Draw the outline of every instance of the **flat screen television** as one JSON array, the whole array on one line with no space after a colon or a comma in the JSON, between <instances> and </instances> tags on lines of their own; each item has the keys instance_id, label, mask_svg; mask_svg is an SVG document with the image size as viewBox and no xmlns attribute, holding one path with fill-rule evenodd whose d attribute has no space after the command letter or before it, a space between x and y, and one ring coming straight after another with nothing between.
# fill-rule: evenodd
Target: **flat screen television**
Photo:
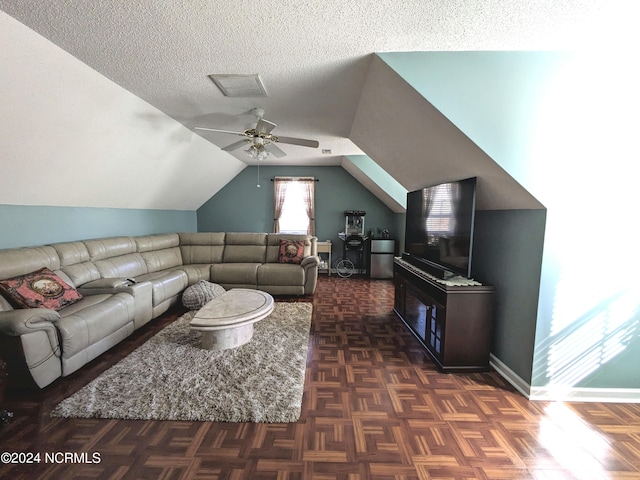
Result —
<instances>
[{"instance_id":1,"label":"flat screen television","mask_svg":"<svg viewBox=\"0 0 640 480\"><path fill-rule=\"evenodd\" d=\"M471 279L471 256L472 252L475 211L476 177L427 187L407 194L406 222L404 259L419 268L442 279L455 273Z\"/></svg>"}]
</instances>

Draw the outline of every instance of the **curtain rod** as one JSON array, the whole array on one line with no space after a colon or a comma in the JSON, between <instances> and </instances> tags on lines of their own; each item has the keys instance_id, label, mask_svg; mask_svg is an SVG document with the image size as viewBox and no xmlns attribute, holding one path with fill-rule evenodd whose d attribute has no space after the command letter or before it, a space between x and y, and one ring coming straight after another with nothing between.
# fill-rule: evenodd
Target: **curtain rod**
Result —
<instances>
[{"instance_id":1,"label":"curtain rod","mask_svg":"<svg viewBox=\"0 0 640 480\"><path fill-rule=\"evenodd\" d=\"M313 178L311 177L278 177L274 178L269 179L273 182L276 178L283 180L298 180L311 179ZM315 178L312 179L315 181L315 182L319 182L319 179Z\"/></svg>"}]
</instances>

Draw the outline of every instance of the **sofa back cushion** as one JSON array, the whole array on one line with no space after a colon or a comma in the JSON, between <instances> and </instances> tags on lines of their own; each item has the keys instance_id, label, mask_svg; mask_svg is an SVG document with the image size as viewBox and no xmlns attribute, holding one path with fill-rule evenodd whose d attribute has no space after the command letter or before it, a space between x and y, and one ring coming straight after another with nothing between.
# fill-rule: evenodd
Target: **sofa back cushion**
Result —
<instances>
[{"instance_id":1,"label":"sofa back cushion","mask_svg":"<svg viewBox=\"0 0 640 480\"><path fill-rule=\"evenodd\" d=\"M82 242L86 245L91 261L96 261L133 253L137 251L137 246L132 237L111 237L109 238L86 240Z\"/></svg>"},{"instance_id":2,"label":"sofa back cushion","mask_svg":"<svg viewBox=\"0 0 640 480\"><path fill-rule=\"evenodd\" d=\"M281 240L290 240L296 242L303 242L304 246L302 257L305 257L317 254L317 249L316 238L308 235L282 234L268 234L267 242L266 263L276 263L280 261L280 256Z\"/></svg>"},{"instance_id":3,"label":"sofa back cushion","mask_svg":"<svg viewBox=\"0 0 640 480\"><path fill-rule=\"evenodd\" d=\"M225 246L223 256L223 263L264 263L266 254L266 233L248 233L243 232L239 233L227 233L225 237Z\"/></svg>"},{"instance_id":4,"label":"sofa back cushion","mask_svg":"<svg viewBox=\"0 0 640 480\"><path fill-rule=\"evenodd\" d=\"M94 264L90 260L89 252L86 246L82 241L70 242L53 244L52 246L56 251L60 259L61 269L71 280L74 285L78 287L86 283L100 278L100 273Z\"/></svg>"},{"instance_id":5,"label":"sofa back cushion","mask_svg":"<svg viewBox=\"0 0 640 480\"><path fill-rule=\"evenodd\" d=\"M179 246L179 236L176 234L163 234L159 235L154 235L139 237L134 237L138 251L144 260L148 273L151 273L172 268L182 265L182 258Z\"/></svg>"},{"instance_id":6,"label":"sofa back cushion","mask_svg":"<svg viewBox=\"0 0 640 480\"><path fill-rule=\"evenodd\" d=\"M135 254L130 254L118 256L107 259L93 262L100 273L101 278L133 278L148 273L146 263L140 254L134 253Z\"/></svg>"},{"instance_id":7,"label":"sofa back cushion","mask_svg":"<svg viewBox=\"0 0 640 480\"><path fill-rule=\"evenodd\" d=\"M141 253L141 255L144 260L149 273L165 270L180 266L182 265L182 261L180 249L177 247L166 249Z\"/></svg>"},{"instance_id":8,"label":"sofa back cushion","mask_svg":"<svg viewBox=\"0 0 640 480\"><path fill-rule=\"evenodd\" d=\"M41 246L39 247L30 247L0 250L0 279L4 279L11 278L33 272L45 267L55 271L60 268L60 260L56 251L50 246Z\"/></svg>"},{"instance_id":9,"label":"sofa back cushion","mask_svg":"<svg viewBox=\"0 0 640 480\"><path fill-rule=\"evenodd\" d=\"M92 261L99 272L102 278L121 278L134 277L148 273L146 263L141 255L137 251L137 246L132 237L113 237L111 238L97 239L84 241Z\"/></svg>"},{"instance_id":10,"label":"sofa back cushion","mask_svg":"<svg viewBox=\"0 0 640 480\"><path fill-rule=\"evenodd\" d=\"M150 251L154 251L176 247L178 247L180 243L180 239L178 234L155 234L157 235L152 235L133 237L133 239L136 244L138 253L141 253Z\"/></svg>"},{"instance_id":11,"label":"sofa back cushion","mask_svg":"<svg viewBox=\"0 0 640 480\"><path fill-rule=\"evenodd\" d=\"M182 256L183 264L203 264L222 263L226 234L223 232L201 232L197 233L179 233L181 254Z\"/></svg>"}]
</instances>

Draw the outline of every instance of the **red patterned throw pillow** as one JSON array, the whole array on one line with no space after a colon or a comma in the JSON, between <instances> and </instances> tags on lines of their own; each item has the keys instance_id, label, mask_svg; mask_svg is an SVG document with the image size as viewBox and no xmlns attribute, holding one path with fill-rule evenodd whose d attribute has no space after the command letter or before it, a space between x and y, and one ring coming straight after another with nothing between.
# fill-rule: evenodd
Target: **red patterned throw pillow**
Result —
<instances>
[{"instance_id":1,"label":"red patterned throw pillow","mask_svg":"<svg viewBox=\"0 0 640 480\"><path fill-rule=\"evenodd\" d=\"M303 258L304 252L304 241L300 241L286 240L282 239L284 240L280 240L279 261L281 263L285 263L300 264Z\"/></svg>"},{"instance_id":2,"label":"red patterned throw pillow","mask_svg":"<svg viewBox=\"0 0 640 480\"><path fill-rule=\"evenodd\" d=\"M0 292L15 308L47 308L55 310L59 310L82 299L82 295L48 268L43 268L35 272L5 280L0 280Z\"/></svg>"}]
</instances>

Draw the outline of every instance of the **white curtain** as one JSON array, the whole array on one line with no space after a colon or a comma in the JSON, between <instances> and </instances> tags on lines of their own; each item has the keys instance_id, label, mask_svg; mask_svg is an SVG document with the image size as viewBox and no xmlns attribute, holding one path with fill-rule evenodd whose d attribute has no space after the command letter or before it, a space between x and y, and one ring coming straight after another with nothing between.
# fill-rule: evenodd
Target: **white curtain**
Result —
<instances>
[{"instance_id":1,"label":"white curtain","mask_svg":"<svg viewBox=\"0 0 640 480\"><path fill-rule=\"evenodd\" d=\"M307 235L315 235L315 214L314 197L315 179L307 179L303 180L302 179L304 191L304 200L306 204L306 208L307 214L309 221L307 231Z\"/></svg>"},{"instance_id":2,"label":"white curtain","mask_svg":"<svg viewBox=\"0 0 640 480\"><path fill-rule=\"evenodd\" d=\"M314 204L315 190L315 179L312 177L276 177L274 180L274 220L273 231L278 234L281 228L280 221L287 202L302 202L304 206L306 217L301 224L301 230L305 230L308 235L315 235L315 208ZM288 196L293 198L287 198L287 191L292 193ZM296 189L292 186L295 182ZM300 207L300 203L295 204Z\"/></svg>"},{"instance_id":3,"label":"white curtain","mask_svg":"<svg viewBox=\"0 0 640 480\"><path fill-rule=\"evenodd\" d=\"M275 177L274 186L274 218L273 233L279 233L280 229L279 222L284 204L286 196L286 192L289 180Z\"/></svg>"}]
</instances>

